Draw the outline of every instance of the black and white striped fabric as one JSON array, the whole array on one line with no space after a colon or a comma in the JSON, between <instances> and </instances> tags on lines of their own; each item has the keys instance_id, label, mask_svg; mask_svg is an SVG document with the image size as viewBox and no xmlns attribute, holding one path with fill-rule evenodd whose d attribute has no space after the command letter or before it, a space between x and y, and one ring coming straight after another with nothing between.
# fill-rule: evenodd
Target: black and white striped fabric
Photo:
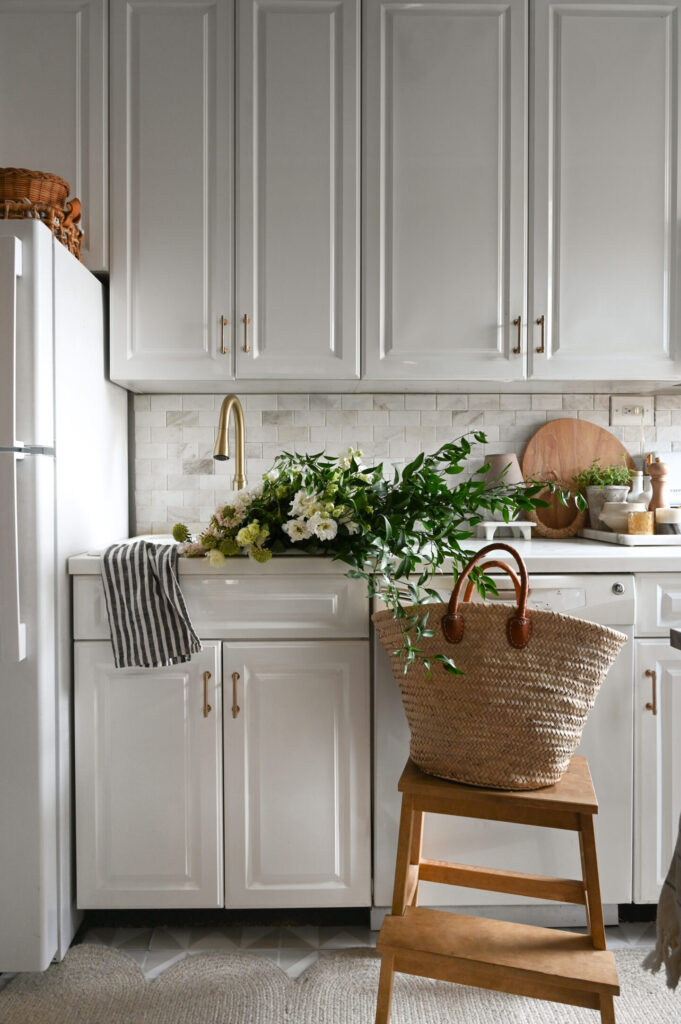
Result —
<instances>
[{"instance_id":1,"label":"black and white striped fabric","mask_svg":"<svg viewBox=\"0 0 681 1024\"><path fill-rule=\"evenodd\" d=\"M109 546L102 556L102 576L116 668L137 667L161 667L189 661L192 654L201 651L201 643L192 626L177 576L178 554L177 545L158 545L143 540Z\"/></svg>"}]
</instances>

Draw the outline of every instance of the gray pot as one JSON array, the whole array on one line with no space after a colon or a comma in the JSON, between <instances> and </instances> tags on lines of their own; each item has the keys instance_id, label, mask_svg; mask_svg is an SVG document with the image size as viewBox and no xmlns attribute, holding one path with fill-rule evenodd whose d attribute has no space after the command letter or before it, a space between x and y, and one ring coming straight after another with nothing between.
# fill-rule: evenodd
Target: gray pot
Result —
<instances>
[{"instance_id":1,"label":"gray pot","mask_svg":"<svg viewBox=\"0 0 681 1024\"><path fill-rule=\"evenodd\" d=\"M592 485L586 487L586 497L588 505L591 529L608 530L608 526L600 521L600 513L605 501L625 501L630 488L626 485Z\"/></svg>"}]
</instances>

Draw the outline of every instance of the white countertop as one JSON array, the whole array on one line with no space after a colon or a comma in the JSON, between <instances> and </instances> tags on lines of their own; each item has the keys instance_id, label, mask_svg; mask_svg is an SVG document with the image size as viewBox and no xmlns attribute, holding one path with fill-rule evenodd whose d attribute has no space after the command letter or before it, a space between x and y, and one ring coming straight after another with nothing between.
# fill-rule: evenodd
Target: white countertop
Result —
<instances>
[{"instance_id":1,"label":"white countertop","mask_svg":"<svg viewBox=\"0 0 681 1024\"><path fill-rule=\"evenodd\" d=\"M627 547L577 538L554 540L537 538L527 541L504 537L502 541L511 544L524 560L529 571L537 573L618 572L681 572L681 545L660 547L649 546ZM231 557L221 566L213 569L204 558L179 558L179 575L287 575L344 573L347 568L344 563L321 557L311 557L293 552L286 555L274 556L268 563L261 565L246 557ZM100 551L71 556L68 563L69 573L73 575L91 575L100 573ZM478 550L488 542L481 539L470 539L462 545L469 550ZM142 538L168 544L173 539L169 536L155 535Z\"/></svg>"}]
</instances>

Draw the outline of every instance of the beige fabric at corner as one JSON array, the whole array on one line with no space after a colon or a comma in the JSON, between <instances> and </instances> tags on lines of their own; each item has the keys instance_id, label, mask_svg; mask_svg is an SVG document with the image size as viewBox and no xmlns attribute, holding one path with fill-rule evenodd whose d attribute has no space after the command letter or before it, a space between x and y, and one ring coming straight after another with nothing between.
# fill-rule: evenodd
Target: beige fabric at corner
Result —
<instances>
[{"instance_id":1,"label":"beige fabric at corner","mask_svg":"<svg viewBox=\"0 0 681 1024\"><path fill-rule=\"evenodd\" d=\"M666 879L661 892L658 906L656 927L657 935L656 947L645 960L644 966L655 972L665 965L667 982L669 988L676 988L681 978L681 819L680 817L678 838Z\"/></svg>"},{"instance_id":2,"label":"beige fabric at corner","mask_svg":"<svg viewBox=\"0 0 681 1024\"><path fill-rule=\"evenodd\" d=\"M50 967L46 973L17 976L0 994L0 1024L137 1024L369 1024L373 1024L380 962L374 952L352 950L323 956L296 981L292 981L273 963L248 953L202 954L188 957L152 981L147 981L129 956L109 947L81 945L71 949L62 963ZM391 1024L567 1024L594 1024L594 1011L590 1011L397 974ZM661 1024L678 1024L680 1003L661 978L645 972L641 966L643 951L638 948L615 953L623 994L615 1001L618 1024L640 1024L645 1020Z\"/></svg>"}]
</instances>

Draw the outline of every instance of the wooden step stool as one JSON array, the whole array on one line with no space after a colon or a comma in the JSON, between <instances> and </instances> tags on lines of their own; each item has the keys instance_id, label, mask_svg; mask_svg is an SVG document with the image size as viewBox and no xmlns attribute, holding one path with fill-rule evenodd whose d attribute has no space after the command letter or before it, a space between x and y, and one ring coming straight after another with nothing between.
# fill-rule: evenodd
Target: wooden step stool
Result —
<instances>
[{"instance_id":1,"label":"wooden step stool","mask_svg":"<svg viewBox=\"0 0 681 1024\"><path fill-rule=\"evenodd\" d=\"M388 1024L395 971L591 1008L600 1011L602 1024L615 1024L613 996L620 994L614 956L606 948L593 825L598 807L586 759L577 755L558 784L538 790L509 792L468 786L425 775L409 759L398 784L402 801L392 912L384 921L376 947L382 956L375 1024ZM421 852L423 812L439 813L565 829L578 832L582 867L582 880L564 879L422 859ZM419 880L443 883L585 905L588 935L420 908L416 905Z\"/></svg>"}]
</instances>

